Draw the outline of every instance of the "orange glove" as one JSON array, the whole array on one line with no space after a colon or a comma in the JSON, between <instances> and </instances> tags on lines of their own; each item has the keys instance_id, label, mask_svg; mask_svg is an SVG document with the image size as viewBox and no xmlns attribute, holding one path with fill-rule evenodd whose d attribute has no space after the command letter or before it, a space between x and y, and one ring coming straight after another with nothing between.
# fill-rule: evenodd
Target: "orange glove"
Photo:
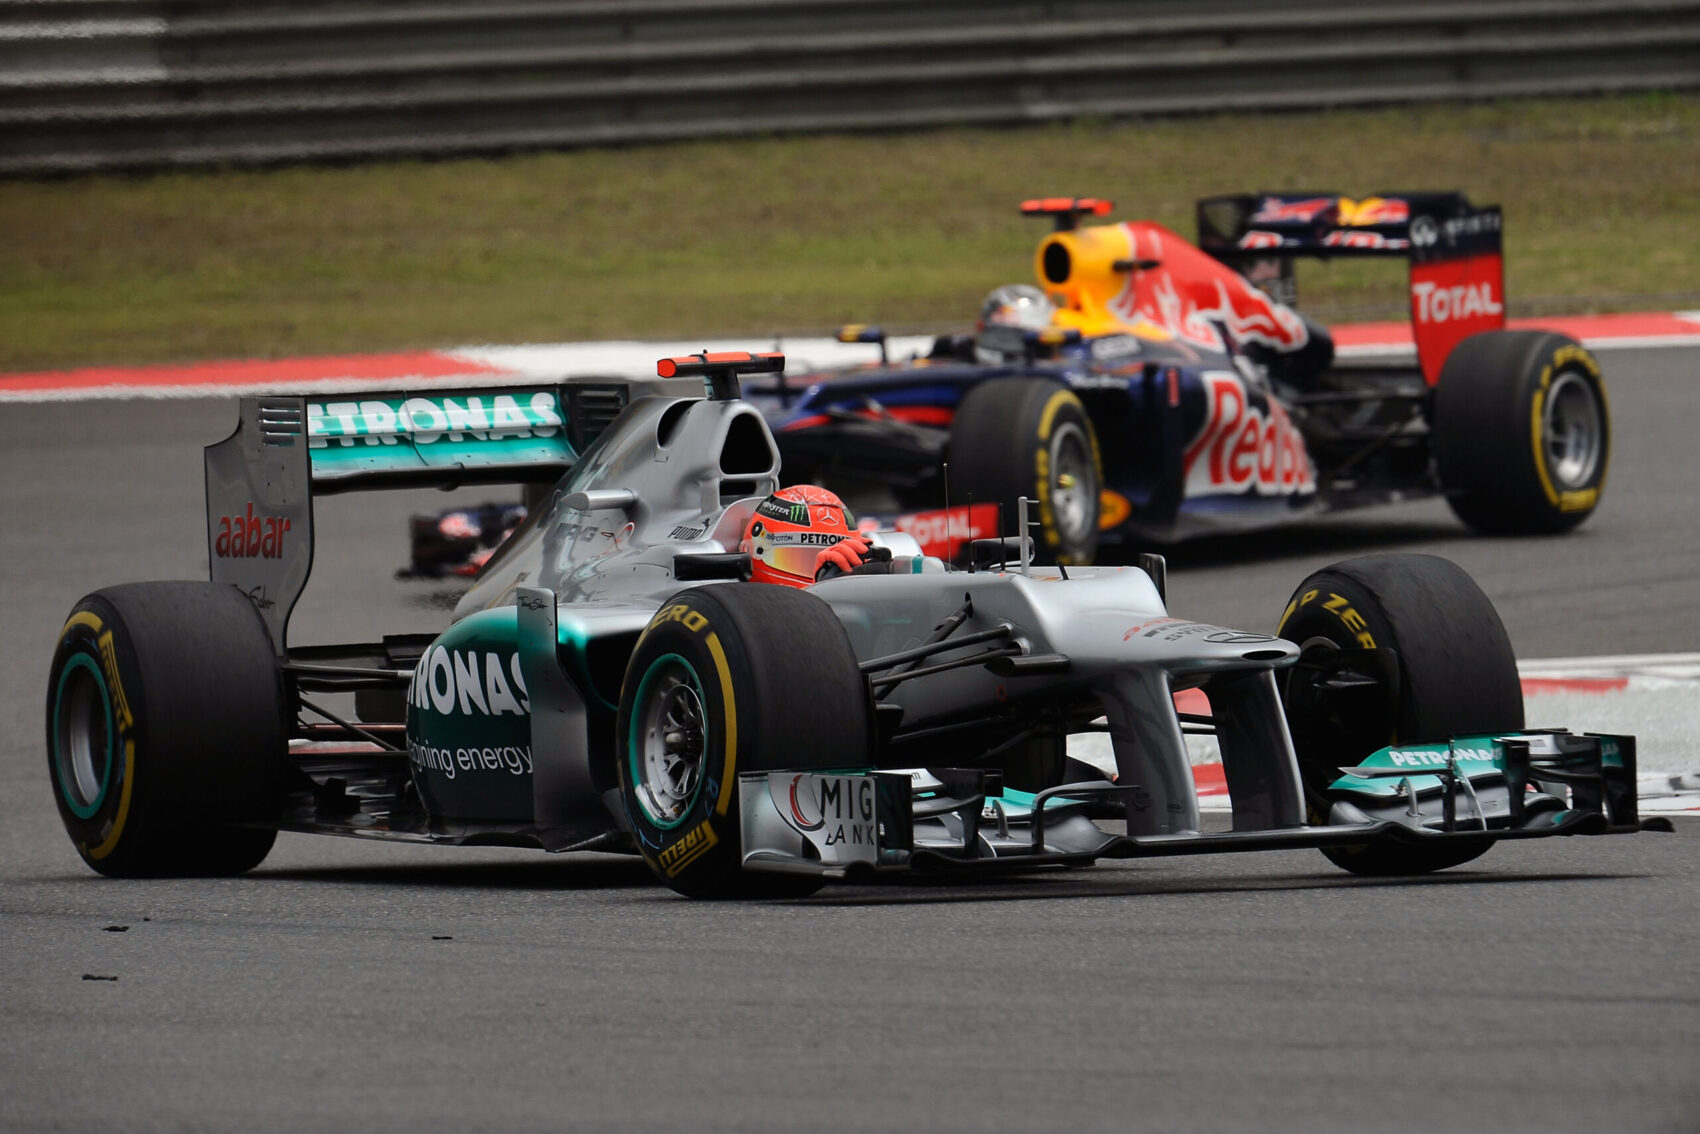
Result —
<instances>
[{"instance_id":1,"label":"orange glove","mask_svg":"<svg viewBox=\"0 0 1700 1134\"><path fill-rule=\"evenodd\" d=\"M843 538L830 548L823 549L817 556L815 563L815 581L849 573L863 563L870 549L868 541L859 534Z\"/></svg>"}]
</instances>

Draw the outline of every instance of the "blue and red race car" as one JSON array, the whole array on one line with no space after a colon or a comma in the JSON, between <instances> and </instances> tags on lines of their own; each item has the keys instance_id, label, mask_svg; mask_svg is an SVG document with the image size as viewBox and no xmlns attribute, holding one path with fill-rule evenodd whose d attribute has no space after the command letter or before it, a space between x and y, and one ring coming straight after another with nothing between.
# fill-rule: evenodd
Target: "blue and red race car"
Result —
<instances>
[{"instance_id":1,"label":"blue and red race car","mask_svg":"<svg viewBox=\"0 0 1700 1134\"><path fill-rule=\"evenodd\" d=\"M1081 225L1114 207L1100 198L1056 198L1025 202L1021 212L1055 222L1035 252L1036 283L994 290L973 331L938 337L928 355L889 363L883 334L876 328L847 327L840 338L879 344L879 365L745 383L745 397L762 407L778 440L788 481L825 483L870 515L912 533L929 553L955 559L971 540L1006 530L1020 496L1036 502L1043 554L1065 563L1086 563L1120 545L1258 528L1325 511L1442 493L1467 525L1489 533L1558 532L1582 522L1598 504L1609 460L1610 428L1600 366L1584 347L1561 334L1505 330L1500 209L1474 206L1459 192L1351 197L1328 193L1224 196L1198 202L1199 244L1149 221ZM1292 262L1299 256L1395 256L1407 260L1417 366L1339 363L1327 331L1295 310Z\"/></svg>"}]
</instances>

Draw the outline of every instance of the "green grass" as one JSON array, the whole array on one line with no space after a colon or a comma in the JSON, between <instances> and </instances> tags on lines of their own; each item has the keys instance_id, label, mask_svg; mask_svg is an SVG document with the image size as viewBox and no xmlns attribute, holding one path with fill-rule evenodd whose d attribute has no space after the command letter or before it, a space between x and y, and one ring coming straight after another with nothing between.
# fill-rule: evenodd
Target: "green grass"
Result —
<instances>
[{"instance_id":1,"label":"green grass","mask_svg":"<svg viewBox=\"0 0 1700 1134\"><path fill-rule=\"evenodd\" d=\"M1018 128L746 139L464 160L0 182L0 370L415 348L490 342L822 332L848 320L912 329L962 325L991 286L1031 278L1032 249L1044 226L1018 217L1013 206L1025 196L1080 193L1113 197L1120 217L1151 217L1191 236L1194 198L1233 190L1331 188L1345 192L1456 187L1506 208L1508 289L1514 312L1700 305L1700 278L1693 263L1700 213L1700 95L1680 94L1144 121L1085 121ZM1361 263L1304 266L1300 298L1321 318L1396 317L1402 305L1397 268Z\"/></svg>"}]
</instances>

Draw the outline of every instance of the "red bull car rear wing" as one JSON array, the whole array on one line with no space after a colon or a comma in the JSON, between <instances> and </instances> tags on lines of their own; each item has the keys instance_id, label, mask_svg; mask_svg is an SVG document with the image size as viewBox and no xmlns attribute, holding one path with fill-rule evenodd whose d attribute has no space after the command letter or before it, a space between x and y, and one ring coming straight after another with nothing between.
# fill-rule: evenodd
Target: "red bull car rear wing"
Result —
<instances>
[{"instance_id":1,"label":"red bull car rear wing","mask_svg":"<svg viewBox=\"0 0 1700 1134\"><path fill-rule=\"evenodd\" d=\"M229 438L205 448L209 564L211 580L237 586L255 601L281 653L290 614L307 581L313 557L313 498L319 495L386 488L455 487L496 483L548 485L558 480L631 401L646 395L701 396L701 382L578 378L556 384L519 387L352 394L320 401L298 396L243 397L237 429Z\"/></svg>"},{"instance_id":2,"label":"red bull car rear wing","mask_svg":"<svg viewBox=\"0 0 1700 1134\"><path fill-rule=\"evenodd\" d=\"M1408 261L1413 332L1424 376L1432 386L1452 348L1467 335L1505 327L1501 211L1498 206L1475 207L1462 192L1423 191L1352 198L1330 193L1269 193L1228 195L1200 199L1196 208L1200 248L1245 276L1283 305L1296 305L1295 257L1400 257Z\"/></svg>"}]
</instances>

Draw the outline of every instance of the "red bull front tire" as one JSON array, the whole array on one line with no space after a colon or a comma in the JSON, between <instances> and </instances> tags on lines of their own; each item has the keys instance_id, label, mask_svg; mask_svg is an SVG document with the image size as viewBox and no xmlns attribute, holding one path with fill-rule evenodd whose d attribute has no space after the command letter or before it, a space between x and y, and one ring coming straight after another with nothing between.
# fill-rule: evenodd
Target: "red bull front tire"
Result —
<instances>
[{"instance_id":1,"label":"red bull front tire","mask_svg":"<svg viewBox=\"0 0 1700 1134\"><path fill-rule=\"evenodd\" d=\"M947 453L953 498L1002 504L1001 536L1016 532L1018 497L1030 499L1029 518L1038 524L1037 560L1082 566L1093 563L1099 548L1102 478L1100 453L1094 427L1080 399L1062 383L1042 378L989 378L969 391L955 411Z\"/></svg>"},{"instance_id":2,"label":"red bull front tire","mask_svg":"<svg viewBox=\"0 0 1700 1134\"><path fill-rule=\"evenodd\" d=\"M1567 336L1541 331L1492 331L1464 339L1447 359L1435 390L1432 419L1436 472L1452 509L1468 526L1487 534L1555 534L1575 527L1594 512L1604 487L1610 455L1609 409L1600 367L1590 352Z\"/></svg>"}]
</instances>

